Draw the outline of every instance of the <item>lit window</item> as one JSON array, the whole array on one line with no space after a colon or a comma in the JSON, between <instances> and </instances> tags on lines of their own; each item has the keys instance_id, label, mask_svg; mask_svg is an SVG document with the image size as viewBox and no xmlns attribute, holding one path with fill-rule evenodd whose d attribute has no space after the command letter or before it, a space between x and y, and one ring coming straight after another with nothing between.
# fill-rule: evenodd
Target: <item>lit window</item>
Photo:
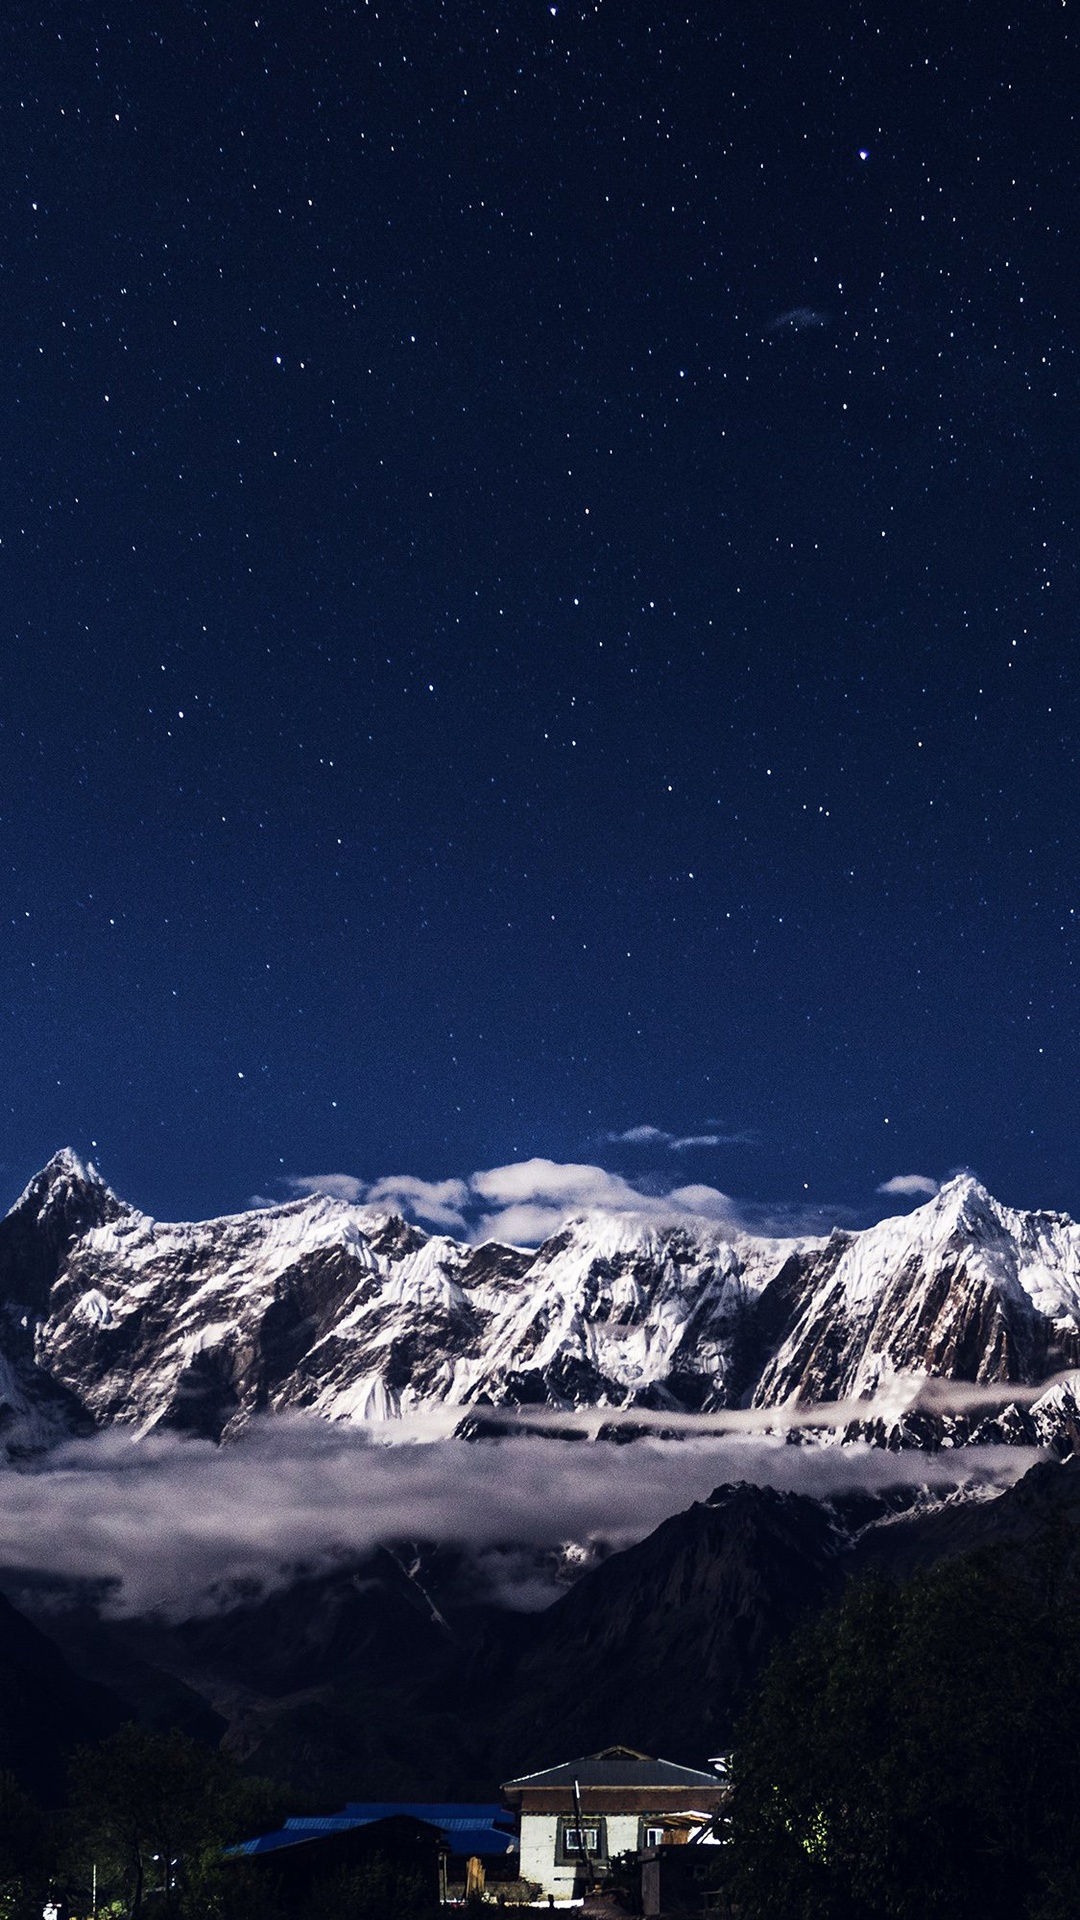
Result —
<instances>
[{"instance_id":1,"label":"lit window","mask_svg":"<svg viewBox=\"0 0 1080 1920\"><path fill-rule=\"evenodd\" d=\"M602 1816L583 1820L570 1813L559 1816L556 1860L565 1865L583 1863L587 1859L594 1863L606 1862L606 1824Z\"/></svg>"}]
</instances>

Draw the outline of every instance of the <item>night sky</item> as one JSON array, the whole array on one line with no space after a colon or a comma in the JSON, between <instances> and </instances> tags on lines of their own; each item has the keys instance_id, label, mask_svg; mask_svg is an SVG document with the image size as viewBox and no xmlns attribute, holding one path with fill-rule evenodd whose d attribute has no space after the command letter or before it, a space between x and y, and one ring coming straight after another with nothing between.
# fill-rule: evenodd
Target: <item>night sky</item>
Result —
<instances>
[{"instance_id":1,"label":"night sky","mask_svg":"<svg viewBox=\"0 0 1080 1920\"><path fill-rule=\"evenodd\" d=\"M884 1213L889 1177L970 1166L1006 1201L1080 1209L1077 564L1080 296L1077 9L1058 0L763 7L758 0L529 0L18 5L0 25L3 228L0 244L0 810L3 1183L9 1194L62 1142L91 1155L120 1192L161 1216L208 1215L315 1174L458 1176L535 1156L602 1165L649 1189L701 1182L758 1205Z\"/></svg>"}]
</instances>

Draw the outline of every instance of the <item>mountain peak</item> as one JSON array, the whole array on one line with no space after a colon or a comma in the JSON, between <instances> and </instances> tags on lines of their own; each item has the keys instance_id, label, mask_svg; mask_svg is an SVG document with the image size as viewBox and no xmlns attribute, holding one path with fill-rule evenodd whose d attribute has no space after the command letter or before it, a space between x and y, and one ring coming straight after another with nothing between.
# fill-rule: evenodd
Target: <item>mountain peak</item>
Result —
<instances>
[{"instance_id":1,"label":"mountain peak","mask_svg":"<svg viewBox=\"0 0 1080 1920\"><path fill-rule=\"evenodd\" d=\"M257 1411L295 1409L337 1420L387 1419L445 1406L639 1407L658 1413L861 1398L881 1433L894 1431L893 1383L916 1372L965 1381L1037 1381L1080 1360L1080 1228L1059 1215L1018 1213L996 1201L970 1172L955 1175L921 1208L830 1239L774 1240L730 1232L719 1223L597 1212L570 1222L538 1249L476 1248L408 1226L397 1216L322 1194L201 1223L156 1223L122 1203L81 1156L67 1148L51 1157L0 1226L0 1346L73 1397L87 1419L231 1436Z\"/></svg>"},{"instance_id":2,"label":"mountain peak","mask_svg":"<svg viewBox=\"0 0 1080 1920\"><path fill-rule=\"evenodd\" d=\"M927 1203L926 1213L939 1219L946 1218L952 1224L976 1228L991 1223L1000 1224L1000 1206L984 1185L971 1172L963 1171L944 1182L935 1197Z\"/></svg>"},{"instance_id":3,"label":"mountain peak","mask_svg":"<svg viewBox=\"0 0 1080 1920\"><path fill-rule=\"evenodd\" d=\"M84 1185L104 1186L100 1176L92 1163L86 1162L71 1147L62 1147L55 1152L46 1164L32 1180L30 1186L51 1186L63 1180L76 1181Z\"/></svg>"},{"instance_id":4,"label":"mountain peak","mask_svg":"<svg viewBox=\"0 0 1080 1920\"><path fill-rule=\"evenodd\" d=\"M991 1199L989 1192L972 1172L965 1170L952 1176L941 1184L938 1197L946 1195L953 1196L977 1196L983 1199Z\"/></svg>"},{"instance_id":5,"label":"mountain peak","mask_svg":"<svg viewBox=\"0 0 1080 1920\"><path fill-rule=\"evenodd\" d=\"M131 1209L111 1191L91 1163L85 1163L72 1148L61 1148L30 1181L0 1224L0 1295L38 1313L45 1310L48 1294L74 1242L90 1229L130 1213Z\"/></svg>"}]
</instances>

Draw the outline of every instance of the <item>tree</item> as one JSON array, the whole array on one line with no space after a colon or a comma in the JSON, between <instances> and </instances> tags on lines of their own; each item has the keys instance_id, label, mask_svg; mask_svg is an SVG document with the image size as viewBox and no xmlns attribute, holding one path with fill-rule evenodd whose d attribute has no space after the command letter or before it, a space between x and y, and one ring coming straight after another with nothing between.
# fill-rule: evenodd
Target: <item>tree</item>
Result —
<instances>
[{"instance_id":1,"label":"tree","mask_svg":"<svg viewBox=\"0 0 1080 1920\"><path fill-rule=\"evenodd\" d=\"M302 1911L302 1920L326 1920L326 1916L348 1915L350 1920L437 1920L438 1908L433 1906L423 1874L376 1854L368 1861L344 1868L316 1885Z\"/></svg>"},{"instance_id":2,"label":"tree","mask_svg":"<svg viewBox=\"0 0 1080 1920\"><path fill-rule=\"evenodd\" d=\"M0 1773L0 1920L25 1920L25 1916L40 1914L41 1894L47 1878L49 1854L47 1824L41 1811L11 1773Z\"/></svg>"},{"instance_id":3,"label":"tree","mask_svg":"<svg viewBox=\"0 0 1080 1920\"><path fill-rule=\"evenodd\" d=\"M1080 1870L1080 1751L1075 1734L1080 1708L1080 1588L1070 1563L1071 1545L1047 1536L1023 1563L998 1552L944 1565L901 1586L875 1582L852 1590L839 1607L798 1634L772 1661L737 1742L731 1825L735 1891L746 1920L986 1920L1058 1920L1075 1911L1075 1888Z\"/></svg>"},{"instance_id":4,"label":"tree","mask_svg":"<svg viewBox=\"0 0 1080 1920\"><path fill-rule=\"evenodd\" d=\"M244 1781L231 1755L204 1747L177 1731L161 1734L128 1723L94 1750L81 1750L74 1759L72 1785L72 1827L79 1850L96 1864L102 1896L119 1898L132 1920L138 1920L149 1900L156 1911L170 1917L213 1905L214 1870L226 1845L276 1823L281 1808L269 1806L266 1783Z\"/></svg>"}]
</instances>

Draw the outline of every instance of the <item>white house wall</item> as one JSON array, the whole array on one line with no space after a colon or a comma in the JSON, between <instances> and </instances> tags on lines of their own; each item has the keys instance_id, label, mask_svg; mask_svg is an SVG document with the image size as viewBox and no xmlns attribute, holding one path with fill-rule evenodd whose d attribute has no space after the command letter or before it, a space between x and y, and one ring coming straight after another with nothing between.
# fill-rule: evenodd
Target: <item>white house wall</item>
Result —
<instances>
[{"instance_id":1,"label":"white house wall","mask_svg":"<svg viewBox=\"0 0 1080 1920\"><path fill-rule=\"evenodd\" d=\"M575 1881L575 1866L555 1865L558 1824L558 1815L528 1813L521 1816L520 1855L520 1874L523 1879L539 1883L543 1892L567 1896L572 1895Z\"/></svg>"},{"instance_id":2,"label":"white house wall","mask_svg":"<svg viewBox=\"0 0 1080 1920\"><path fill-rule=\"evenodd\" d=\"M637 1851L639 1840L639 1824L641 1816L637 1813L630 1814L605 1814L608 1858L610 1859L625 1851Z\"/></svg>"},{"instance_id":3,"label":"white house wall","mask_svg":"<svg viewBox=\"0 0 1080 1920\"><path fill-rule=\"evenodd\" d=\"M544 1893L566 1896L573 1894L576 1873L575 1864L556 1865L556 1853L559 1817L552 1814L524 1813L521 1818L520 1872L523 1879L539 1883ZM626 1851L636 1851L638 1847L640 1813L605 1813L608 1859ZM583 1815L584 1820L598 1817L586 1811Z\"/></svg>"}]
</instances>

